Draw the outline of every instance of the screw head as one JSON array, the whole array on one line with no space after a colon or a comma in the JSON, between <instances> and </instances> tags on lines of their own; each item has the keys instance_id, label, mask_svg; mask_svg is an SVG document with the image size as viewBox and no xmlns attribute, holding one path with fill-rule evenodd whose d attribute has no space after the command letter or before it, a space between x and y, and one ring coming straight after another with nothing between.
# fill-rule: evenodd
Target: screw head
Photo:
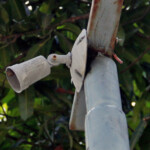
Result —
<instances>
[{"instance_id":1,"label":"screw head","mask_svg":"<svg viewBox=\"0 0 150 150\"><path fill-rule=\"evenodd\" d=\"M56 60L57 56L55 55L53 55L53 60Z\"/></svg>"}]
</instances>

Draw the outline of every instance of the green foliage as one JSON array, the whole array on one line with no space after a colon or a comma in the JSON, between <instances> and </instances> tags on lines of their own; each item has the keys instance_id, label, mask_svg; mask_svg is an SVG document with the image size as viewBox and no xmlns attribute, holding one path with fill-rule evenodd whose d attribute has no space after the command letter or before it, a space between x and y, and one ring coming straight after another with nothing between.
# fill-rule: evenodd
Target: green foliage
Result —
<instances>
[{"instance_id":1,"label":"green foliage","mask_svg":"<svg viewBox=\"0 0 150 150\"><path fill-rule=\"evenodd\" d=\"M42 150L46 149L63 150L85 150L85 141L83 132L73 132L68 129L68 125L72 103L74 87L70 82L70 74L67 68L63 65L52 69L52 74L35 84L27 90L20 94L14 93L8 84L5 75L5 68L10 65L24 61L39 55L43 55L46 57L52 52L64 54L70 51L75 40L78 35L83 28L87 28L88 19L79 19L75 22L69 18L87 14L90 10L91 0L32 0L27 1L25 0L1 0L0 3L0 150ZM150 136L150 127L149 123L150 107L150 48L150 4L149 0L125 0L122 10L122 14L118 34L119 42L116 46L115 53L124 61L123 65L118 64L118 68L123 108L127 115L131 148L133 150L149 150L150 146L149 142ZM136 104L135 106L131 106L131 104Z\"/></svg>"},{"instance_id":2,"label":"green foliage","mask_svg":"<svg viewBox=\"0 0 150 150\"><path fill-rule=\"evenodd\" d=\"M136 129L134 133L133 133L131 138L130 143L131 150L133 150L136 144L143 133L144 130L146 125L146 122L142 120Z\"/></svg>"},{"instance_id":3,"label":"green foliage","mask_svg":"<svg viewBox=\"0 0 150 150\"><path fill-rule=\"evenodd\" d=\"M33 115L33 110L34 96L35 98L34 94L34 90L31 88L28 89L20 94L19 94L18 98L19 102L19 106L20 114L22 119L25 120L31 116Z\"/></svg>"}]
</instances>

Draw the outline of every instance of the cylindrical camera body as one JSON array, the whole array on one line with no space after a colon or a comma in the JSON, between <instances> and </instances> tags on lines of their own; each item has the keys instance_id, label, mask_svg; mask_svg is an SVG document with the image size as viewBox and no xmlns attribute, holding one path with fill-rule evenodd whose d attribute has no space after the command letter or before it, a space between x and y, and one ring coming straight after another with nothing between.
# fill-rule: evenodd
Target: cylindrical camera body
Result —
<instances>
[{"instance_id":1,"label":"cylindrical camera body","mask_svg":"<svg viewBox=\"0 0 150 150\"><path fill-rule=\"evenodd\" d=\"M45 77L49 75L50 73L50 66L47 60L42 56L38 56L38 57L32 59L24 62L20 64L15 64L17 65L10 66L6 68L6 72L7 78L11 86L15 92L19 93L26 89L27 88L32 84Z\"/></svg>"}]
</instances>

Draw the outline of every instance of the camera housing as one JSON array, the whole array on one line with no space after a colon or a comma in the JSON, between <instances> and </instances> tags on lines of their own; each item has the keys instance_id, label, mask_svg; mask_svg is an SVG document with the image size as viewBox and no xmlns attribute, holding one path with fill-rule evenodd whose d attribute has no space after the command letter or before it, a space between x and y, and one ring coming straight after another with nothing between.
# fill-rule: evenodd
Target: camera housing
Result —
<instances>
[{"instance_id":1,"label":"camera housing","mask_svg":"<svg viewBox=\"0 0 150 150\"><path fill-rule=\"evenodd\" d=\"M6 70L6 74L8 81L10 85L13 89L15 92L20 93L24 90L28 88L31 85L41 79L49 75L50 73L50 66L47 60L42 56L39 56L27 61L26 61L22 63L7 67Z\"/></svg>"}]
</instances>

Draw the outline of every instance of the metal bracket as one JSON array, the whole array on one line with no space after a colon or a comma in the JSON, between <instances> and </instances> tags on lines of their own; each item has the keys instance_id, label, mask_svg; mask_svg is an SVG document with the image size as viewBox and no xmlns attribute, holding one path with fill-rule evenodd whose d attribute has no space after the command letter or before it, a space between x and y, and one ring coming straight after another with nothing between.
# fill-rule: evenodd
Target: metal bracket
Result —
<instances>
[{"instance_id":1,"label":"metal bracket","mask_svg":"<svg viewBox=\"0 0 150 150\"><path fill-rule=\"evenodd\" d=\"M87 59L87 49L88 45L87 38L87 33L85 29L84 28L76 40L74 45L72 49L72 62L70 70L73 83L74 83L76 90L74 98L73 103L70 120L69 124L69 128L72 130L79 130L84 131L85 127L85 122L86 110L86 106L84 90L83 83L85 76L86 67Z\"/></svg>"},{"instance_id":2,"label":"metal bracket","mask_svg":"<svg viewBox=\"0 0 150 150\"><path fill-rule=\"evenodd\" d=\"M87 33L85 29L84 28L76 40L74 45L72 49L72 61L70 71L72 79L72 83L73 82L77 92L81 92L80 91L82 87L85 76L86 67L87 61L87 49L88 45L87 38Z\"/></svg>"},{"instance_id":3,"label":"metal bracket","mask_svg":"<svg viewBox=\"0 0 150 150\"><path fill-rule=\"evenodd\" d=\"M51 67L60 65L61 64L66 64L66 65L69 69L71 65L71 53L70 52L66 55L64 55L52 54L48 56L47 60Z\"/></svg>"},{"instance_id":4,"label":"metal bracket","mask_svg":"<svg viewBox=\"0 0 150 150\"><path fill-rule=\"evenodd\" d=\"M84 88L83 86L81 90L78 94L78 92L75 92L73 103L72 108L70 120L69 124L69 128L72 130L84 131L85 127L85 117L87 112L86 107L85 96L84 92Z\"/></svg>"},{"instance_id":5,"label":"metal bracket","mask_svg":"<svg viewBox=\"0 0 150 150\"><path fill-rule=\"evenodd\" d=\"M56 66L60 64L65 64L70 68L71 78L72 78L71 80L73 83L75 87L77 92L81 92L80 91L82 87L85 76L86 67L87 59L87 44L88 46L87 39L87 33L85 29L84 28L76 40L73 46L71 53L70 52L66 55L61 55L53 54L49 55L47 59L51 67L52 66Z\"/></svg>"},{"instance_id":6,"label":"metal bracket","mask_svg":"<svg viewBox=\"0 0 150 150\"><path fill-rule=\"evenodd\" d=\"M73 46L72 51L65 55L51 54L49 55L47 59L45 59L42 55L22 63L7 67L6 72L8 80L12 88L18 93L22 92L24 90L34 83L50 74L51 70L51 67L56 66L60 64L66 64L70 70L72 81L76 89L76 93L75 93L73 105L71 114L70 125L70 129L75 130L84 130L84 124L86 112L85 98L83 86L83 82L85 77L86 66L87 60L87 44L88 46L87 39L87 33L85 29L84 28L76 40L74 45Z\"/></svg>"}]
</instances>

